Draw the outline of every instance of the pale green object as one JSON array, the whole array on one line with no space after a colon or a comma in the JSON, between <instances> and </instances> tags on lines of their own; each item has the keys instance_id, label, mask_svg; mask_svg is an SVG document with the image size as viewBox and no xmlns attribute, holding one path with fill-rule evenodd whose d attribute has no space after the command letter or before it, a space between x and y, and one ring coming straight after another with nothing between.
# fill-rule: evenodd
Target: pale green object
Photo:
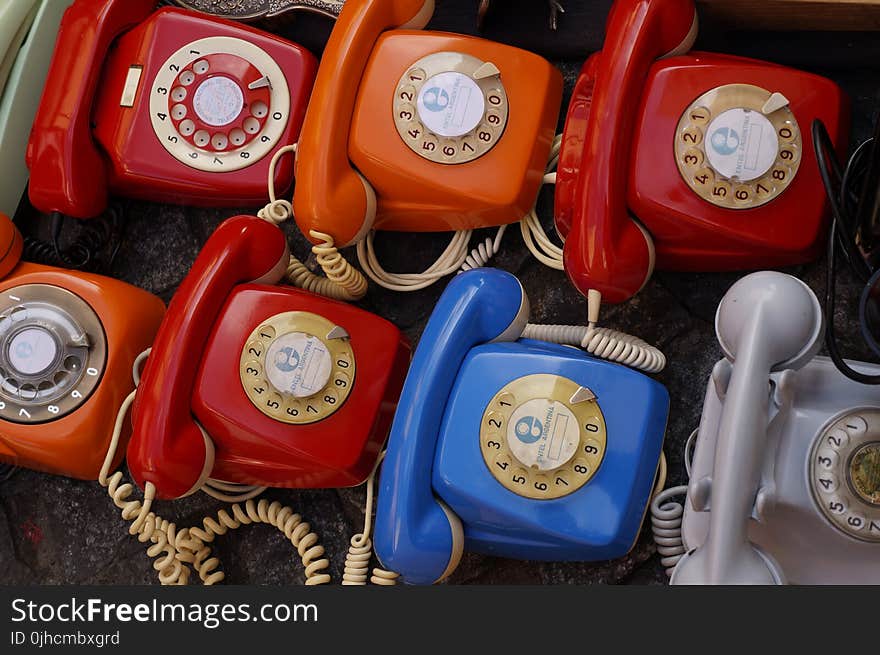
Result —
<instances>
[{"instance_id":1,"label":"pale green object","mask_svg":"<svg viewBox=\"0 0 880 655\"><path fill-rule=\"evenodd\" d=\"M62 16L73 0L0 0L0 211L12 217L24 192L28 176L25 154L31 128L42 93Z\"/></svg>"}]
</instances>

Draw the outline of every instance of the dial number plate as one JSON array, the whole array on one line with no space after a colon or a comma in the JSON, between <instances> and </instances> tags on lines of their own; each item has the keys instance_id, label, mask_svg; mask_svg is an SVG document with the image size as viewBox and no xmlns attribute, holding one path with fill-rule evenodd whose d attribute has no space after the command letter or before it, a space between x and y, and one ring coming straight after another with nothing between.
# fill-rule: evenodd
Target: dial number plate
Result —
<instances>
[{"instance_id":1,"label":"dial number plate","mask_svg":"<svg viewBox=\"0 0 880 655\"><path fill-rule=\"evenodd\" d=\"M352 390L355 380L355 359L348 334L338 326L318 315L307 312L289 312L273 316L254 329L245 341L240 360L240 380L245 393L258 410L276 420L292 424L307 424L319 421L333 414L344 404Z\"/></svg>"},{"instance_id":2,"label":"dial number plate","mask_svg":"<svg viewBox=\"0 0 880 655\"><path fill-rule=\"evenodd\" d=\"M392 106L393 118L398 133L405 144L418 155L433 162L445 164L462 164L478 158L492 149L502 136L508 121L508 99L497 68L493 65L466 54L453 52L432 53L413 63L398 81Z\"/></svg>"},{"instance_id":3,"label":"dial number plate","mask_svg":"<svg viewBox=\"0 0 880 655\"><path fill-rule=\"evenodd\" d=\"M697 195L716 206L732 209L748 209L758 207L776 198L790 185L797 173L801 160L802 142L797 120L787 104L778 108L769 91L752 85L734 84L715 88L697 98L683 113L676 129L674 150L677 167L684 181ZM762 113L765 106L772 112Z\"/></svg>"},{"instance_id":4,"label":"dial number plate","mask_svg":"<svg viewBox=\"0 0 880 655\"><path fill-rule=\"evenodd\" d=\"M96 389L103 375L107 360L107 345L103 327L97 314L84 300L66 289L46 284L30 284L7 289L0 296L0 419L18 423L42 423L60 419L80 407Z\"/></svg>"},{"instance_id":5,"label":"dial number plate","mask_svg":"<svg viewBox=\"0 0 880 655\"><path fill-rule=\"evenodd\" d=\"M808 470L809 479L814 498L826 519L835 527L851 537L865 541L880 543L880 409L866 409L850 413L833 422L820 432L812 447Z\"/></svg>"},{"instance_id":6,"label":"dial number plate","mask_svg":"<svg viewBox=\"0 0 880 655\"><path fill-rule=\"evenodd\" d=\"M153 129L162 146L179 161L195 169L212 172L236 171L255 164L276 147L287 125L290 111L289 89L283 72L269 54L254 44L232 37L211 37L195 41L179 49L163 64L150 89L150 113Z\"/></svg>"},{"instance_id":7,"label":"dial number plate","mask_svg":"<svg viewBox=\"0 0 880 655\"><path fill-rule=\"evenodd\" d=\"M605 453L607 438L605 420L596 398L591 392L568 378L545 374L537 374L519 378L507 384L492 398L483 415L480 430L480 446L484 461L491 474L506 488L519 495L534 499L556 499L572 493L587 483L599 469Z\"/></svg>"}]
</instances>

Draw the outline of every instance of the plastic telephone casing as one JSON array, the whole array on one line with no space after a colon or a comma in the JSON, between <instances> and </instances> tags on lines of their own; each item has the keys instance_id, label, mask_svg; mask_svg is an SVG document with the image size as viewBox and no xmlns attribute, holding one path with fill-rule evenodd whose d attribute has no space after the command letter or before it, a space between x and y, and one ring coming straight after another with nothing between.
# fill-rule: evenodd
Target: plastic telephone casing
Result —
<instances>
[{"instance_id":1,"label":"plastic telephone casing","mask_svg":"<svg viewBox=\"0 0 880 655\"><path fill-rule=\"evenodd\" d=\"M23 424L0 421L0 461L81 479L96 479L107 451L119 407L133 388L132 366L136 357L151 344L163 317L165 306L158 297L126 283L103 276L54 268L23 262L0 282L0 294L12 287L28 284L43 284L57 286L72 292L91 306L101 320L107 343L107 361L100 383L93 393L76 410L61 418L47 423ZM113 466L123 458L130 425L127 420Z\"/></svg>"},{"instance_id":2,"label":"plastic telephone casing","mask_svg":"<svg viewBox=\"0 0 880 655\"><path fill-rule=\"evenodd\" d=\"M446 406L432 472L433 491L453 509L465 526L465 550L525 560L585 561L613 559L625 555L635 543L654 484L666 426L670 398L664 386L635 370L588 356L572 348L523 339L515 343L489 344L472 348L460 370ZM564 376L594 392L606 422L607 442L604 457L596 475L579 490L556 500L532 500L504 489L491 474L480 453L479 427L486 407L498 389L518 377L540 373Z\"/></svg>"},{"instance_id":3,"label":"plastic telephone casing","mask_svg":"<svg viewBox=\"0 0 880 655\"><path fill-rule=\"evenodd\" d=\"M232 293L218 317L202 358L192 402L193 412L214 442L215 458L212 477L226 481L277 487L328 488L348 487L362 483L371 472L387 435L410 359L410 347L397 328L389 322L349 304L325 299L292 287L257 285L239 285ZM292 425L280 422L260 412L246 396L239 377L239 361L249 333L272 316L291 311L305 311L317 314L348 331L357 369L351 395L332 415L318 422L302 425Z\"/></svg>"},{"instance_id":4,"label":"plastic telephone casing","mask_svg":"<svg viewBox=\"0 0 880 655\"><path fill-rule=\"evenodd\" d=\"M772 494L765 506L763 519L749 521L749 540L772 558L780 567L788 583L805 585L828 584L880 584L880 545L858 540L845 535L826 520L814 502L808 477L808 460L815 437L832 420L849 411L860 408L880 408L880 398L875 387L854 382L843 376L827 357L816 357L801 370L771 374L771 380L778 385L784 376L789 377L791 387L784 393L793 395L793 404L770 424L763 470L773 472L769 479L765 473L764 492L772 484ZM716 441L723 402L719 397L715 382L710 379L705 398L691 474L692 481L713 475ZM691 550L702 545L708 534L712 498L707 511L695 511L690 499L686 502L682 528L686 549ZM868 374L880 374L880 366L851 362L852 366Z\"/></svg>"}]
</instances>

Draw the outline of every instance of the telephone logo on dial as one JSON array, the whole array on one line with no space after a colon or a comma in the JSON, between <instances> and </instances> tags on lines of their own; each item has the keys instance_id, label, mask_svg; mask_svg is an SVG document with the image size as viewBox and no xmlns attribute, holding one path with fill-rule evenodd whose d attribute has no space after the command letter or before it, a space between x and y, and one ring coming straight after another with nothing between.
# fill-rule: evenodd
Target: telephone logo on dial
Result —
<instances>
[{"instance_id":1,"label":"telephone logo on dial","mask_svg":"<svg viewBox=\"0 0 880 655\"><path fill-rule=\"evenodd\" d=\"M597 472L604 456L607 440L605 421L595 393L567 378L544 373L519 378L504 386L491 400L484 413L480 430L480 445L485 464L496 479L506 488L519 495L534 499L557 499L572 493L587 483Z\"/></svg>"},{"instance_id":2,"label":"telephone logo on dial","mask_svg":"<svg viewBox=\"0 0 880 655\"><path fill-rule=\"evenodd\" d=\"M172 54L162 66L152 86L150 100L151 122L157 137L168 152L182 163L199 170L217 172L240 170L257 162L273 149L281 137L287 124L290 111L290 97L287 82L281 69L268 53L252 43L232 37L209 37L187 44Z\"/></svg>"},{"instance_id":3,"label":"telephone logo on dial","mask_svg":"<svg viewBox=\"0 0 880 655\"><path fill-rule=\"evenodd\" d=\"M674 146L676 162L681 176L691 189L706 201L723 208L746 209L758 207L774 199L791 184L799 167L802 143L797 122L784 96L752 85L732 84L715 88L697 98L683 113L677 127Z\"/></svg>"},{"instance_id":4,"label":"telephone logo on dial","mask_svg":"<svg viewBox=\"0 0 880 655\"><path fill-rule=\"evenodd\" d=\"M412 151L424 158L437 163L450 164L462 164L478 158L492 149L503 134L508 118L508 100L497 66L462 53L442 52L426 56L413 63L399 80L393 105L394 122L399 135Z\"/></svg>"},{"instance_id":5,"label":"telephone logo on dial","mask_svg":"<svg viewBox=\"0 0 880 655\"><path fill-rule=\"evenodd\" d=\"M307 312L295 311L276 315L265 321L251 333L245 342L240 361L240 378L245 393L257 409L273 419L292 424L306 424L316 422L330 416L346 401L353 387L355 375L355 360L348 333L339 326L318 315Z\"/></svg>"}]
</instances>

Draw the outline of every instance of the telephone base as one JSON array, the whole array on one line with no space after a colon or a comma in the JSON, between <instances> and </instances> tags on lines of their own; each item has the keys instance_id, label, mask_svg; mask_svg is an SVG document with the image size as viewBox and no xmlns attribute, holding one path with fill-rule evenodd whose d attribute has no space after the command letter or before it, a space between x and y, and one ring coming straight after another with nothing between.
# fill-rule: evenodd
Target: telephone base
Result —
<instances>
[{"instance_id":1,"label":"telephone base","mask_svg":"<svg viewBox=\"0 0 880 655\"><path fill-rule=\"evenodd\" d=\"M880 584L880 542L868 540L874 530L880 536L880 521L872 522L871 517L876 510L866 503L861 507L858 500L850 499L844 511L855 517L868 517L860 532L865 539L847 535L822 514L811 489L810 463L818 455L813 445L835 421L855 410L880 411L880 401L874 387L856 383L843 376L827 357L817 357L797 372L784 371L770 376L774 385L782 384L783 375L789 379L792 404L779 408L779 415L771 420L765 456L763 486L772 490L772 499L765 498L761 508L761 520L749 521L749 540L779 564L786 580L792 584ZM691 476L693 482L713 476L716 442L723 404L714 381L710 380L706 394ZM687 552L704 544L708 534L711 514L711 496L706 511L695 511L690 499L686 502L682 527L684 544ZM874 374L880 373L880 366L853 362L859 370Z\"/></svg>"}]
</instances>

